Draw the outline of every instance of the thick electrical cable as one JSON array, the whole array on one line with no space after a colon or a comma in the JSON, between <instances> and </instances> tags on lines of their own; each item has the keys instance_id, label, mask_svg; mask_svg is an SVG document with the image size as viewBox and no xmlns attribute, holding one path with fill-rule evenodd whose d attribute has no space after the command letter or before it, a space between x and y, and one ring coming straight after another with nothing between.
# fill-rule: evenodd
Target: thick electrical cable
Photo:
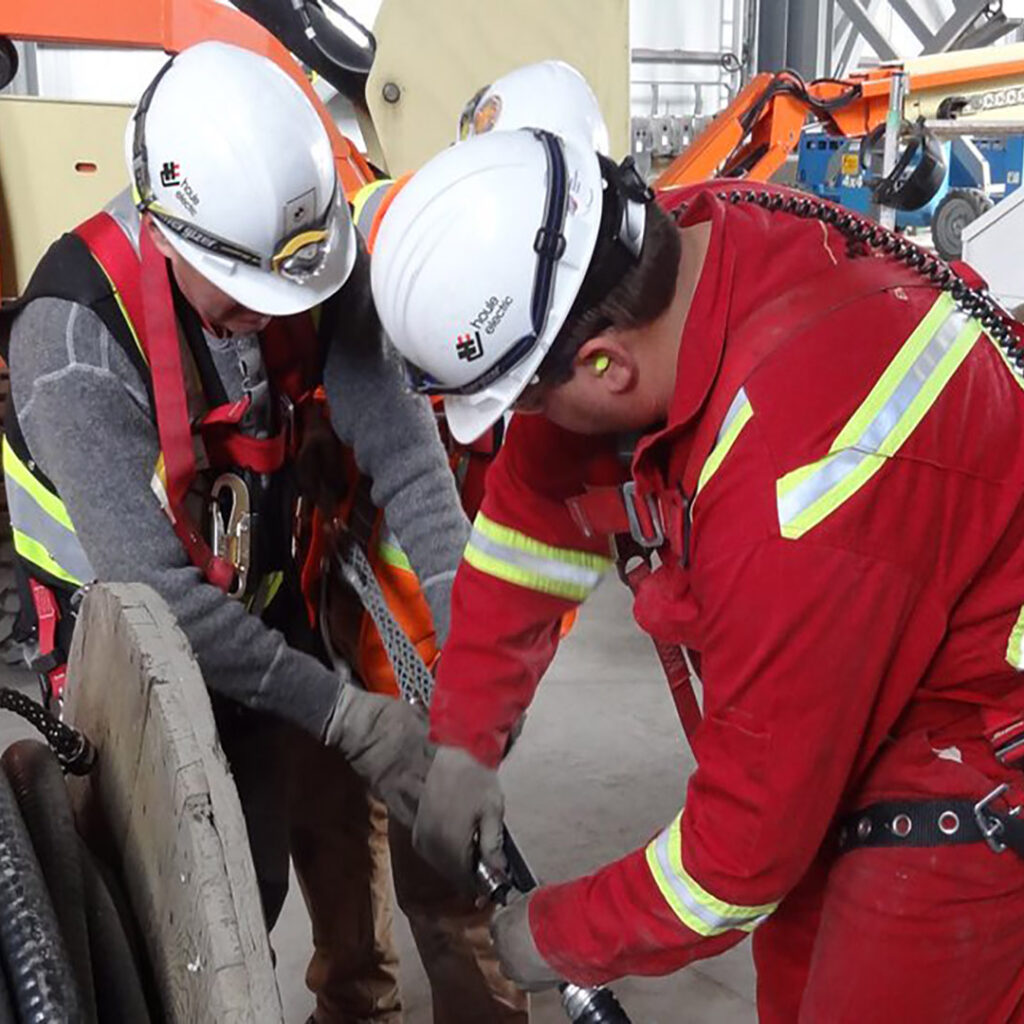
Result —
<instances>
[{"instance_id":1,"label":"thick electrical cable","mask_svg":"<svg viewBox=\"0 0 1024 1024\"><path fill-rule=\"evenodd\" d=\"M65 943L82 1001L83 1020L96 1022L95 996L86 917L84 888L79 855L79 842L63 774L55 756L48 746L36 740L21 740L8 747L2 757L3 770L13 790L41 869Z\"/></svg>"}]
</instances>

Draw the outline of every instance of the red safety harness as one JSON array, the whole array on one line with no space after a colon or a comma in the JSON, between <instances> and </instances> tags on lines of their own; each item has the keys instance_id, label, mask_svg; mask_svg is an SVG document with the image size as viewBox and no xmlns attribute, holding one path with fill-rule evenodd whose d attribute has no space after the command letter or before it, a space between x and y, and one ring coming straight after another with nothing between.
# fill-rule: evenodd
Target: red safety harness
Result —
<instances>
[{"instance_id":1,"label":"red safety harness","mask_svg":"<svg viewBox=\"0 0 1024 1024\"><path fill-rule=\"evenodd\" d=\"M139 255L120 226L107 213L99 213L75 229L112 282L149 364L160 447L163 455L168 516L191 561L210 583L227 592L231 590L236 572L230 562L215 556L201 531L185 509L185 499L198 474L177 323L167 266L145 229L141 230ZM249 398L211 409L197 426L213 469L234 468L272 475L297 448L298 439L284 422L275 436L261 440L242 433L238 427L249 406ZM311 316L303 314L273 320L264 333L263 351L269 377L278 394L285 396L294 410L312 396L318 355L318 342Z\"/></svg>"}]
</instances>

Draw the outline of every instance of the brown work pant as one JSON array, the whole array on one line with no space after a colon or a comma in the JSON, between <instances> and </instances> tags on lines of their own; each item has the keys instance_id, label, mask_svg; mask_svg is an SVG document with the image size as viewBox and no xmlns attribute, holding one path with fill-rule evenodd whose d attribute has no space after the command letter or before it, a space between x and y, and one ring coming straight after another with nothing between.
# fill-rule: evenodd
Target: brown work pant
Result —
<instances>
[{"instance_id":1,"label":"brown work pant","mask_svg":"<svg viewBox=\"0 0 1024 1024\"><path fill-rule=\"evenodd\" d=\"M408 832L392 824L390 841L386 810L369 795L358 776L340 756L304 736L293 737L289 809L291 854L312 921L314 952L305 981L317 997L316 1024L359 1024L367 1022L400 1023L401 1003L397 980L398 958L392 935L392 871L399 905L407 915L432 991L434 1024L525 1024L528 1018L527 999L498 969L488 930L490 908L478 909L437 875L412 850Z\"/></svg>"}]
</instances>

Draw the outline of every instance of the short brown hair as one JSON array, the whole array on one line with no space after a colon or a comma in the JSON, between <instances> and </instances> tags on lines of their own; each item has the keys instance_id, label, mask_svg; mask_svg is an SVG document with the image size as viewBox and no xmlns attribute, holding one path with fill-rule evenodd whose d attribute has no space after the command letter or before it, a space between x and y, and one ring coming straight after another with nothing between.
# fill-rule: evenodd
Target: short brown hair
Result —
<instances>
[{"instance_id":1,"label":"short brown hair","mask_svg":"<svg viewBox=\"0 0 1024 1024\"><path fill-rule=\"evenodd\" d=\"M608 287L606 280L609 262L614 258L607 243L599 241L579 294L540 369L541 380L548 384L564 383L572 376L575 357L582 346L590 339L611 328L624 329L643 326L656 320L670 305L675 293L681 249L678 229L673 219L653 202L647 205L644 238L639 260L630 264L614 284Z\"/></svg>"}]
</instances>

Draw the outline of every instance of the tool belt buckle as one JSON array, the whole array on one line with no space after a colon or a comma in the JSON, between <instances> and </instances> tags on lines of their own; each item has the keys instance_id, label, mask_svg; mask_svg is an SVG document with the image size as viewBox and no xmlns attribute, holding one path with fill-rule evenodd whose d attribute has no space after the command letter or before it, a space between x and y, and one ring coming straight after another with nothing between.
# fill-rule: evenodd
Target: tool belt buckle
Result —
<instances>
[{"instance_id":1,"label":"tool belt buckle","mask_svg":"<svg viewBox=\"0 0 1024 1024\"><path fill-rule=\"evenodd\" d=\"M211 549L214 556L230 563L235 569L235 580L227 596L240 600L246 591L251 560L251 504L249 490L243 479L234 473L225 473L216 478L211 491L210 505L211 523ZM231 504L226 517L221 509L221 498L226 493L230 494Z\"/></svg>"},{"instance_id":2,"label":"tool belt buckle","mask_svg":"<svg viewBox=\"0 0 1024 1024\"><path fill-rule=\"evenodd\" d=\"M647 549L660 548L665 543L665 539L659 506L652 494L645 497L645 505L652 529L650 534L645 533L639 514L636 481L630 481L622 485L621 491L631 537L641 547Z\"/></svg>"},{"instance_id":3,"label":"tool belt buckle","mask_svg":"<svg viewBox=\"0 0 1024 1024\"><path fill-rule=\"evenodd\" d=\"M1004 783L998 786L974 805L973 811L975 820L986 842L992 851L996 853L1006 852L1006 844L1000 841L998 837L1005 831L1003 822L987 812L990 804L1003 795L1009 788L1008 784Z\"/></svg>"}]
</instances>

